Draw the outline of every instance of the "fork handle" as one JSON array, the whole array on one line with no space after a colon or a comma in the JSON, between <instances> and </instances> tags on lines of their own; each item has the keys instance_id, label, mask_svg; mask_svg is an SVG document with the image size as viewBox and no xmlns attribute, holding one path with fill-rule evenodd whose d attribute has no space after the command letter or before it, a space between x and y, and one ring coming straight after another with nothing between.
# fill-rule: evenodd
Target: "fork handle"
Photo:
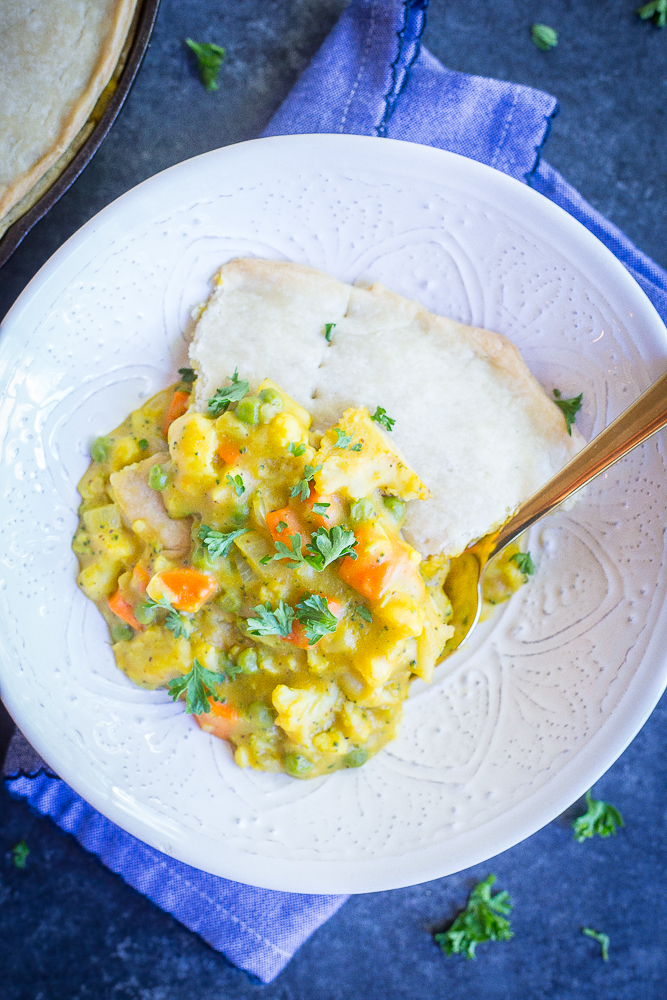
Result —
<instances>
[{"instance_id":1,"label":"fork handle","mask_svg":"<svg viewBox=\"0 0 667 1000\"><path fill-rule=\"evenodd\" d=\"M499 531L489 558L498 552L543 516L549 512L667 424L667 371L646 391L539 490L519 507L517 511Z\"/></svg>"}]
</instances>

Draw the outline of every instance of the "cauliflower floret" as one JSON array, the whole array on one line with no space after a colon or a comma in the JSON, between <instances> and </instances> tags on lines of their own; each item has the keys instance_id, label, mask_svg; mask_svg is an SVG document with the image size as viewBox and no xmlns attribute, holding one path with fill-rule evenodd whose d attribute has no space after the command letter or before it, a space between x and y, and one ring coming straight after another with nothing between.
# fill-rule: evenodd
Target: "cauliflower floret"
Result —
<instances>
[{"instance_id":1,"label":"cauliflower floret","mask_svg":"<svg viewBox=\"0 0 667 1000\"><path fill-rule=\"evenodd\" d=\"M284 730L290 738L304 746L311 746L313 736L331 727L336 709L342 697L335 684L314 684L309 688L297 689L282 685L277 685L272 694L272 703L279 713L275 723Z\"/></svg>"},{"instance_id":2,"label":"cauliflower floret","mask_svg":"<svg viewBox=\"0 0 667 1000\"><path fill-rule=\"evenodd\" d=\"M345 736L356 744L364 744L370 737L373 729L371 721L364 709L346 700L344 705L340 714L340 728Z\"/></svg>"}]
</instances>

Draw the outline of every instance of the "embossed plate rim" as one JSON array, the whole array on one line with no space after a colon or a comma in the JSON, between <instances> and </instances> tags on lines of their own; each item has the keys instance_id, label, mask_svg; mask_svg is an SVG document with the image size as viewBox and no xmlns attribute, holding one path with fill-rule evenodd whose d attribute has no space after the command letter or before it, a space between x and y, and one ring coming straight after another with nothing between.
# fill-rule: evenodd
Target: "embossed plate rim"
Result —
<instances>
[{"instance_id":1,"label":"embossed plate rim","mask_svg":"<svg viewBox=\"0 0 667 1000\"><path fill-rule=\"evenodd\" d=\"M0 349L0 365L6 366L20 347L21 325L40 318L81 268L83 258L103 253L115 237L121 237L131 217L133 225L152 218L156 223L168 214L169 198L213 170L234 175L249 161L297 162L305 169L342 169L342 163L365 162L364 173L390 171L413 180L446 181L493 205L502 202L503 211L534 234L544 225L551 227L550 244L568 253L591 282L603 287L609 300L632 305L634 329L643 329L635 348L661 358L667 354L667 332L649 300L618 260L584 227L556 205L524 185L482 164L430 147L396 141L355 136L316 135L255 140L208 153L170 168L126 193L83 227L44 265L6 317ZM182 861L226 877L271 888L305 892L358 892L383 890L436 878L478 863L514 845L550 821L578 797L614 762L644 723L667 684L667 663L664 656L667 622L663 615L627 693L605 725L569 763L531 796L493 820L451 841L389 858L300 861L226 849L221 860L219 846L186 830L169 852ZM30 693L12 668L3 643L0 676L3 699L22 730L50 765L98 810L147 843L160 844L167 825L143 806L110 797L104 789L77 773L76 749L69 732L44 731L31 713Z\"/></svg>"}]
</instances>

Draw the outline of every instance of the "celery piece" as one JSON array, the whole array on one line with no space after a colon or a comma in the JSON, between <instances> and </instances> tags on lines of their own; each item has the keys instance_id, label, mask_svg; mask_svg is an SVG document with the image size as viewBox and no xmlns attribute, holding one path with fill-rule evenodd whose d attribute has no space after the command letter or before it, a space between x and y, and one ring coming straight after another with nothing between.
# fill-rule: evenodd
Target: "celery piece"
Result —
<instances>
[{"instance_id":1,"label":"celery piece","mask_svg":"<svg viewBox=\"0 0 667 1000\"><path fill-rule=\"evenodd\" d=\"M248 395L237 403L235 413L238 419L249 425L257 425L260 421L260 410L262 405L259 397Z\"/></svg>"}]
</instances>

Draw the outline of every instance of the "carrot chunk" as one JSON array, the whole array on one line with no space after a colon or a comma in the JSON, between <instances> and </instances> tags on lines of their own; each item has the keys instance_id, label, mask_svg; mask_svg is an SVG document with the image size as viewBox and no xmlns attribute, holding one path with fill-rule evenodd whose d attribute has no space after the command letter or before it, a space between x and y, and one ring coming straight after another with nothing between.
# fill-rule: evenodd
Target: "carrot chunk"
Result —
<instances>
[{"instance_id":1,"label":"carrot chunk","mask_svg":"<svg viewBox=\"0 0 667 1000\"><path fill-rule=\"evenodd\" d=\"M343 559L338 570L340 578L369 601L376 602L380 600L387 589L396 571L410 561L407 553L399 543L375 531L361 528L357 530L358 545L355 549L356 561L348 555Z\"/></svg>"},{"instance_id":2,"label":"carrot chunk","mask_svg":"<svg viewBox=\"0 0 667 1000\"><path fill-rule=\"evenodd\" d=\"M214 576L186 566L176 569L163 571L153 576L147 588L148 595L154 600L158 600L165 596L175 609L179 611L194 613L218 591L218 584Z\"/></svg>"},{"instance_id":3,"label":"carrot chunk","mask_svg":"<svg viewBox=\"0 0 667 1000\"><path fill-rule=\"evenodd\" d=\"M146 568L140 564L136 564L132 573L132 584L135 590L141 593L145 592L148 583L150 579L150 574Z\"/></svg>"},{"instance_id":4,"label":"carrot chunk","mask_svg":"<svg viewBox=\"0 0 667 1000\"><path fill-rule=\"evenodd\" d=\"M302 623L295 620L293 624L292 630L289 636L285 637L284 641L288 642L293 645L306 650L310 644L306 635L304 626Z\"/></svg>"},{"instance_id":5,"label":"carrot chunk","mask_svg":"<svg viewBox=\"0 0 667 1000\"><path fill-rule=\"evenodd\" d=\"M306 634L304 625L295 618L290 636L285 637L285 641L300 648L307 649L310 645ZM344 611L344 605L332 598L322 593L318 595L326 600L329 611L337 618L341 618Z\"/></svg>"},{"instance_id":6,"label":"carrot chunk","mask_svg":"<svg viewBox=\"0 0 667 1000\"><path fill-rule=\"evenodd\" d=\"M221 461L226 464L233 464L239 457L241 453L239 443L228 438L220 437L217 450L217 454Z\"/></svg>"},{"instance_id":7,"label":"carrot chunk","mask_svg":"<svg viewBox=\"0 0 667 1000\"><path fill-rule=\"evenodd\" d=\"M110 609L116 616L120 618L137 631L142 631L143 627L134 616L132 606L127 602L118 589L112 596L108 598L108 605Z\"/></svg>"},{"instance_id":8,"label":"carrot chunk","mask_svg":"<svg viewBox=\"0 0 667 1000\"><path fill-rule=\"evenodd\" d=\"M166 437L170 426L173 421L184 414L189 406L190 394L180 390L175 391L170 404L163 418L162 432Z\"/></svg>"},{"instance_id":9,"label":"carrot chunk","mask_svg":"<svg viewBox=\"0 0 667 1000\"><path fill-rule=\"evenodd\" d=\"M296 511L291 506L269 512L266 516L266 523L274 542L281 540L289 547L288 537L299 534L304 542L309 538L310 533ZM287 526L281 528L281 523Z\"/></svg>"},{"instance_id":10,"label":"carrot chunk","mask_svg":"<svg viewBox=\"0 0 667 1000\"><path fill-rule=\"evenodd\" d=\"M233 706L225 703L210 701L210 712L195 716L195 720L203 730L221 739L228 739L239 718L239 713Z\"/></svg>"}]
</instances>

